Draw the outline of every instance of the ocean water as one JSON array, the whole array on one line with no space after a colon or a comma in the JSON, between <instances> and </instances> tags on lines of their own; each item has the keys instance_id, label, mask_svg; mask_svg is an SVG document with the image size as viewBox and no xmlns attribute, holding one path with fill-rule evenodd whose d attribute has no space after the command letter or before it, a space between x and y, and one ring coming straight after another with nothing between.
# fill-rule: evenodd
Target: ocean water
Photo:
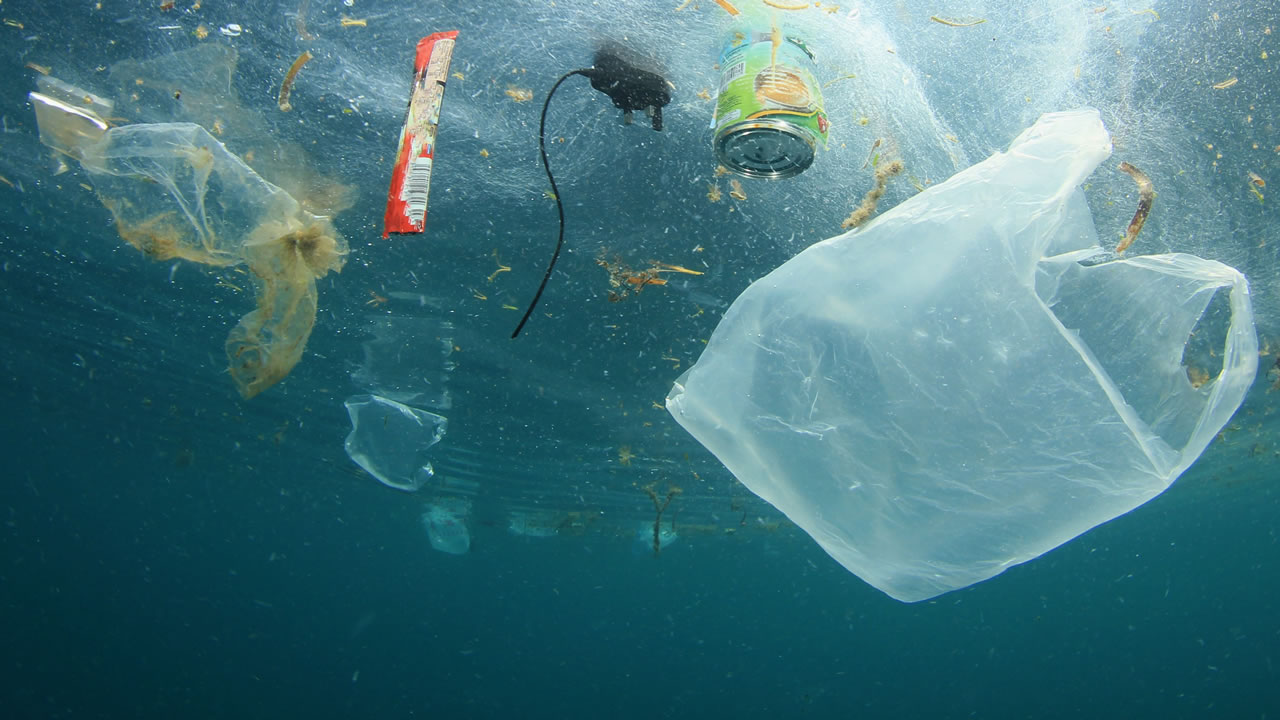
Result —
<instances>
[{"instance_id":1,"label":"ocean water","mask_svg":"<svg viewBox=\"0 0 1280 720\"><path fill-rule=\"evenodd\" d=\"M716 3L518 2L432 8L385 2L179 3L168 11L158 2L3 3L0 58L0 359L4 474L0 487L0 704L6 717L597 717L1280 718L1279 396L1273 389L1280 334L1274 189L1280 182L1280 7L1273 2L995 3L855 2L791 12L813 37L832 121L832 142L805 174L785 182L743 181L744 201L716 174L707 125L726 13ZM1261 350L1259 376L1241 409L1196 465L1155 500L997 578L917 604L898 603L843 569L801 530L739 484L661 408L672 381L695 361L723 311L747 285L811 243L831 236L871 184L863 165L876 137L892 139L916 183L934 183L1005 146L1041 113L1085 104L1100 109L1122 158L1144 167L1157 187L1156 205L1132 253L1191 252L1236 266L1250 278ZM45 73L115 102L112 124L198 122L271 181L327 209L352 250L342 271L318 279L317 321L301 360L282 381L248 401L237 394L222 344L254 302L253 279L241 268L148 259L121 239L98 178L41 143L29 94ZM525 333L509 338L555 244L556 216L537 154L538 113L549 86L608 39L650 53L676 87L662 134L621 118L584 80L566 82L548 112L549 150L566 213L567 251ZM381 239L382 214L419 36L460 29L444 107L425 234ZM347 398L372 392L447 417L449 429L419 457L433 469L416 493L386 487L346 456ZM1133 213L1132 180L1105 168L1086 189L1101 238L1115 238ZM603 262L643 268L655 260L702 271L615 301ZM288 114L277 108L282 77L304 48L315 56L296 75ZM452 553L433 548L430 517L449 526ZM917 192L905 177L881 199L887 208ZM139 182L124 196L140 204L156 189ZM659 552L645 545L644 530L657 522Z\"/></svg>"}]
</instances>

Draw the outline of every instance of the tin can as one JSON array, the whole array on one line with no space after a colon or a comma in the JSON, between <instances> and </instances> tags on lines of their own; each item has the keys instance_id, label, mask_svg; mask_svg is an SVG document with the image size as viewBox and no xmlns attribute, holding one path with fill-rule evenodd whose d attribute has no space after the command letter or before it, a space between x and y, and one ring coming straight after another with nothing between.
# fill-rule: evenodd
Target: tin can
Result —
<instances>
[{"instance_id":1,"label":"tin can","mask_svg":"<svg viewBox=\"0 0 1280 720\"><path fill-rule=\"evenodd\" d=\"M715 130L713 143L718 160L730 170L751 177L784 178L799 174L812 164L819 143L826 144L829 126L820 89L816 81L814 57L802 38L776 26L768 27L756 22L753 26L741 26L732 30L720 59L721 81L713 126Z\"/></svg>"}]
</instances>

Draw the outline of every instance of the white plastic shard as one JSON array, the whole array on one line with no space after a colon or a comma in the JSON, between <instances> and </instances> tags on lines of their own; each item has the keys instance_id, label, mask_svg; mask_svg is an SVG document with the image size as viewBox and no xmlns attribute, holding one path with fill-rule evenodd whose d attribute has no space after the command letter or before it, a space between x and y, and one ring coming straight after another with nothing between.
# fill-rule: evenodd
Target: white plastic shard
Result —
<instances>
[{"instance_id":1,"label":"white plastic shard","mask_svg":"<svg viewBox=\"0 0 1280 720\"><path fill-rule=\"evenodd\" d=\"M1239 406L1257 371L1258 355L1248 285L1241 272L1185 253L1117 259L1101 250L1080 185L1110 153L1111 143L1096 110L1046 114L1009 148L900 204L862 229L815 244L750 286L729 308L697 363L678 380L667 399L668 411L751 490L780 509L846 568L897 600L920 601L996 576L1156 497L1193 463Z\"/></svg>"}]
</instances>

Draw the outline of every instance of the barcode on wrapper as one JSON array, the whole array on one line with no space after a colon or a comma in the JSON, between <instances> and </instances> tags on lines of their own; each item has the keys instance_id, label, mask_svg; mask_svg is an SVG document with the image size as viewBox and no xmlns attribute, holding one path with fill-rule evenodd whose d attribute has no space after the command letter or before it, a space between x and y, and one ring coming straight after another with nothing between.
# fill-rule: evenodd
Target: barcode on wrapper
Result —
<instances>
[{"instance_id":1,"label":"barcode on wrapper","mask_svg":"<svg viewBox=\"0 0 1280 720\"><path fill-rule=\"evenodd\" d=\"M406 176L400 198L405 202L405 216L416 224L419 218L423 218L427 208L430 182L433 162L432 157L420 157L413 160Z\"/></svg>"}]
</instances>

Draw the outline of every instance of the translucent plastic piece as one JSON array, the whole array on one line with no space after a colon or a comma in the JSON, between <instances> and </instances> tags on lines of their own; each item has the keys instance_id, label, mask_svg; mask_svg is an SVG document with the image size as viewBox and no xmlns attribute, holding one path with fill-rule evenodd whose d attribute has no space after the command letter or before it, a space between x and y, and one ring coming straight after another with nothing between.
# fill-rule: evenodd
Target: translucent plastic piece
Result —
<instances>
[{"instance_id":1,"label":"translucent plastic piece","mask_svg":"<svg viewBox=\"0 0 1280 720\"><path fill-rule=\"evenodd\" d=\"M457 555L466 554L470 548L471 539L467 523L470 513L469 503L456 499L446 498L431 504L422 515L422 522L427 532L431 546L438 551Z\"/></svg>"},{"instance_id":2,"label":"translucent plastic piece","mask_svg":"<svg viewBox=\"0 0 1280 720\"><path fill-rule=\"evenodd\" d=\"M120 236L157 261L177 258L217 266L247 263L257 284L257 309L246 315L228 336L226 347L231 375L243 397L252 397L284 378L298 362L314 325L317 307L316 278L341 269L348 249L327 220L304 212L292 196L263 179L200 126L186 123L127 125L107 131L101 143L83 150L82 164L94 174L95 189L114 215Z\"/></svg>"},{"instance_id":3,"label":"translucent plastic piece","mask_svg":"<svg viewBox=\"0 0 1280 720\"><path fill-rule=\"evenodd\" d=\"M363 342L364 360L351 374L352 381L366 391L404 403L444 410L451 409L452 400L448 387L449 376L454 366L452 361L454 328L451 322L429 317L383 314L368 319L365 330L372 338ZM392 292L388 296L394 299L408 297L409 293Z\"/></svg>"},{"instance_id":4,"label":"translucent plastic piece","mask_svg":"<svg viewBox=\"0 0 1280 720\"><path fill-rule=\"evenodd\" d=\"M559 526L567 521L565 514L549 511L533 511L515 510L510 514L508 529L511 534L527 537L551 537L557 535Z\"/></svg>"},{"instance_id":5,"label":"translucent plastic piece","mask_svg":"<svg viewBox=\"0 0 1280 720\"><path fill-rule=\"evenodd\" d=\"M225 341L230 373L242 397L251 398L286 377L300 359L315 322L317 307L316 279L342 268L348 248L327 219L307 213L290 194L262 178L201 126L189 123L150 123L109 128L93 111L111 105L88 94L76 106L71 100L73 87L51 80L40 84L44 93L31 93L44 143L79 160L90 175L96 192L112 214L121 237L153 260L179 259L217 267L247 264L257 285L257 308L244 316Z\"/></svg>"},{"instance_id":6,"label":"translucent plastic piece","mask_svg":"<svg viewBox=\"0 0 1280 720\"><path fill-rule=\"evenodd\" d=\"M442 439L447 429L447 420L442 416L374 395L361 395L349 398L345 403L353 427L345 442L345 450L352 460L387 486L410 492L416 491L435 474L429 458L429 450Z\"/></svg>"},{"instance_id":7,"label":"translucent plastic piece","mask_svg":"<svg viewBox=\"0 0 1280 720\"><path fill-rule=\"evenodd\" d=\"M1092 218L1078 186L1110 153L1110 140L1095 111L1048 114L1014 141L1011 148L918 195L859 230L816 244L749 287L729 309L696 365L680 378L666 401L671 414L752 490L788 515L843 566L903 602L923 600L995 576L1153 498L1192 464L1239 406L1257 371L1258 349L1246 279L1230 266L1181 254L1115 259L1097 247Z\"/></svg>"},{"instance_id":8,"label":"translucent plastic piece","mask_svg":"<svg viewBox=\"0 0 1280 720\"><path fill-rule=\"evenodd\" d=\"M44 145L76 158L80 157L82 148L98 142L109 127L104 117L112 115L113 103L81 88L64 82L52 76L42 75L36 79L40 92L29 93L29 98L35 111L41 141Z\"/></svg>"},{"instance_id":9,"label":"translucent plastic piece","mask_svg":"<svg viewBox=\"0 0 1280 720\"><path fill-rule=\"evenodd\" d=\"M677 531L670 523L662 523L655 534L654 524L650 522L645 522L637 529L632 546L633 554L640 555L659 553L678 540L679 536Z\"/></svg>"}]
</instances>

